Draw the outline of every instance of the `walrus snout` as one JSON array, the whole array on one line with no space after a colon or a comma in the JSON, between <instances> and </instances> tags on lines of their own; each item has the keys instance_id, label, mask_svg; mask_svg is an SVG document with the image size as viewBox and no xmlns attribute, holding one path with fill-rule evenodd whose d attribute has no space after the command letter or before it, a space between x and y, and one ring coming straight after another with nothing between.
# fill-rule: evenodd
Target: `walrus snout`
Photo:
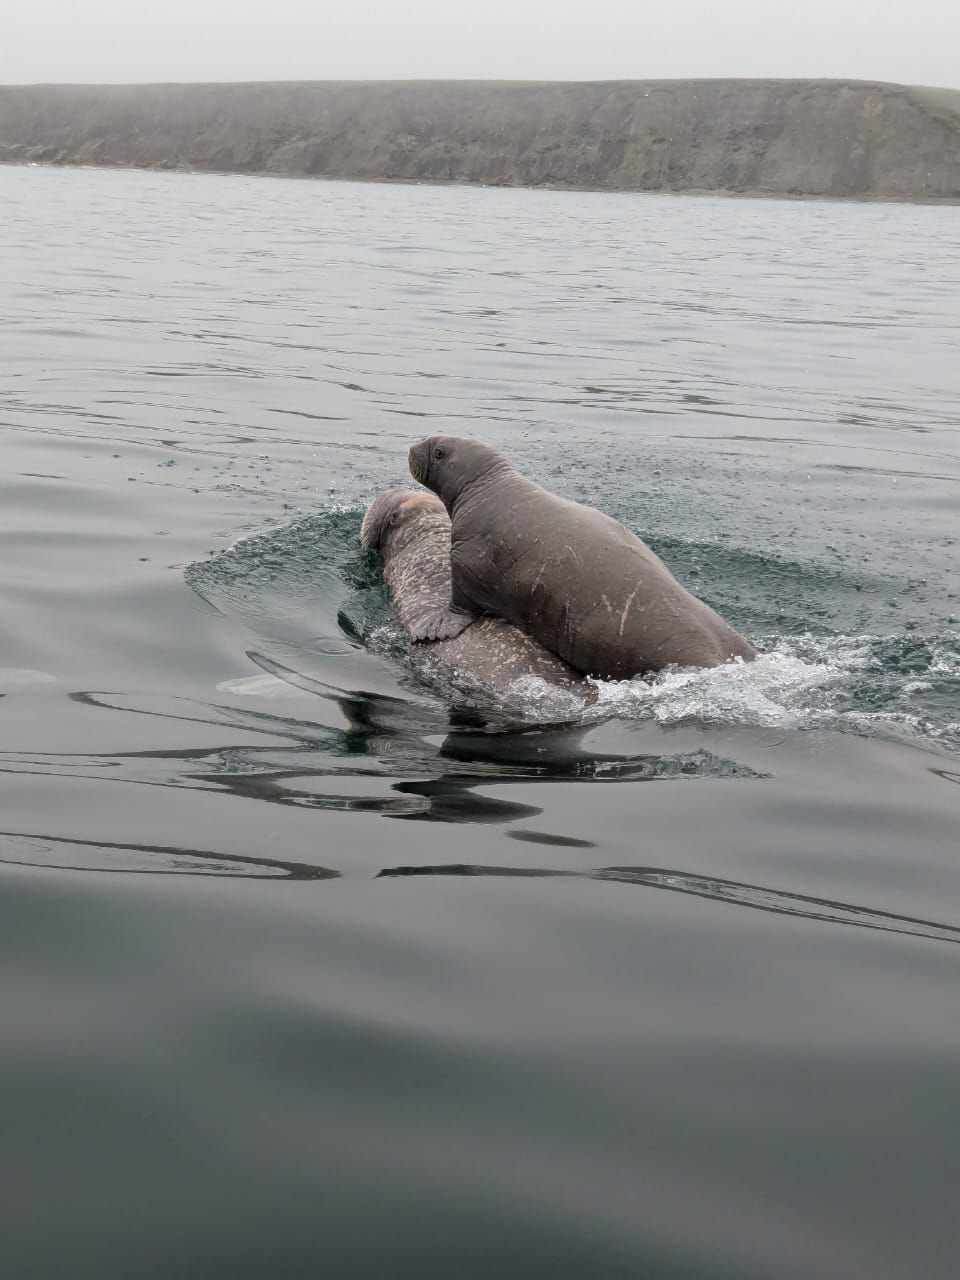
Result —
<instances>
[{"instance_id":1,"label":"walrus snout","mask_svg":"<svg viewBox=\"0 0 960 1280\"><path fill-rule=\"evenodd\" d=\"M443 505L434 495L405 489L392 489L379 494L369 505L363 517L361 528L361 548L364 553L375 552L383 553L389 535L402 527L411 519L424 512L444 511Z\"/></svg>"},{"instance_id":2,"label":"walrus snout","mask_svg":"<svg viewBox=\"0 0 960 1280\"><path fill-rule=\"evenodd\" d=\"M410 448L408 458L408 464L411 475L419 483L426 485L429 468L430 440L424 440Z\"/></svg>"},{"instance_id":3,"label":"walrus snout","mask_svg":"<svg viewBox=\"0 0 960 1280\"><path fill-rule=\"evenodd\" d=\"M380 494L370 503L364 515L361 526L361 548L364 553L380 551L385 530L392 516L399 511L400 506L408 491L400 490L391 490Z\"/></svg>"}]
</instances>

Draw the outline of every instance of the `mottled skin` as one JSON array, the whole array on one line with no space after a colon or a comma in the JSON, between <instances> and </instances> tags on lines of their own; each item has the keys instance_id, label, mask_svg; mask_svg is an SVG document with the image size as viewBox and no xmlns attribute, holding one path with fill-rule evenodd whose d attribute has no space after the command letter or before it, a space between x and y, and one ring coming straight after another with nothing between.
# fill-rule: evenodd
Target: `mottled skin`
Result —
<instances>
[{"instance_id":1,"label":"mottled skin","mask_svg":"<svg viewBox=\"0 0 960 1280\"><path fill-rule=\"evenodd\" d=\"M411 632L418 640L453 637L480 614L496 614L517 625L579 672L608 679L624 679L671 665L714 667L738 657L749 661L757 655L753 647L708 606L685 589L650 548L622 524L596 509L557 497L516 472L502 455L482 442L456 437L431 437L410 449L411 475L438 495L452 518L450 600L447 607L423 617Z\"/></svg>"},{"instance_id":2,"label":"mottled skin","mask_svg":"<svg viewBox=\"0 0 960 1280\"><path fill-rule=\"evenodd\" d=\"M392 490L379 495L367 508L360 537L364 551L379 552L384 564L384 577L401 623L411 634L421 629L424 619L447 607L451 592L450 563L450 519L441 501L432 495L408 490ZM475 619L455 636L429 644L433 658L491 687L500 689L522 676L536 676L558 686L581 688L580 677L565 663L520 630L497 617Z\"/></svg>"}]
</instances>

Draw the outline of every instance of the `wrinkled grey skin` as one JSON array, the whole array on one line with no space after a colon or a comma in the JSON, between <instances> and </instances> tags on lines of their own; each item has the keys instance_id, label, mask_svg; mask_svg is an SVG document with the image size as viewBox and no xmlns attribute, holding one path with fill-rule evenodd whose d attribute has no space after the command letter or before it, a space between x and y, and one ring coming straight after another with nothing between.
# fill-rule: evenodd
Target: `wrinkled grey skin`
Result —
<instances>
[{"instance_id":1,"label":"wrinkled grey skin","mask_svg":"<svg viewBox=\"0 0 960 1280\"><path fill-rule=\"evenodd\" d=\"M620 523L597 510L553 495L516 472L496 450L481 442L458 437L431 437L410 449L411 475L439 496L452 518L451 595L448 607L422 618L412 634L420 640L453 636L479 614L496 614L515 624L580 672L608 679L624 679L671 665L714 667L737 657L752 660L757 651L713 610L686 590L648 546Z\"/></svg>"},{"instance_id":2,"label":"wrinkled grey skin","mask_svg":"<svg viewBox=\"0 0 960 1280\"><path fill-rule=\"evenodd\" d=\"M365 513L361 533L362 550L381 554L385 580L402 626L412 634L422 628L424 618L444 609L450 600L450 520L442 503L431 494L409 490L391 490L377 496ZM478 618L454 637L431 644L431 655L440 663L492 688L501 689L522 676L534 676L588 695L575 671L523 632L499 618Z\"/></svg>"}]
</instances>

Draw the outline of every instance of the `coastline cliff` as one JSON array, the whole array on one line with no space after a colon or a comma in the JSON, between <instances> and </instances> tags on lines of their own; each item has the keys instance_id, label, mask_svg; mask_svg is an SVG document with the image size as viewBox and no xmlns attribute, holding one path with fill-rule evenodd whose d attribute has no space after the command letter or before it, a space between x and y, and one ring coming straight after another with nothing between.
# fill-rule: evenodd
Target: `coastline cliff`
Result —
<instances>
[{"instance_id":1,"label":"coastline cliff","mask_svg":"<svg viewBox=\"0 0 960 1280\"><path fill-rule=\"evenodd\" d=\"M711 192L751 195L960 201L960 92L855 81L775 80L675 80L600 82L334 82L101 86L0 86L0 162L147 168L391 181L445 182L618 191Z\"/></svg>"}]
</instances>

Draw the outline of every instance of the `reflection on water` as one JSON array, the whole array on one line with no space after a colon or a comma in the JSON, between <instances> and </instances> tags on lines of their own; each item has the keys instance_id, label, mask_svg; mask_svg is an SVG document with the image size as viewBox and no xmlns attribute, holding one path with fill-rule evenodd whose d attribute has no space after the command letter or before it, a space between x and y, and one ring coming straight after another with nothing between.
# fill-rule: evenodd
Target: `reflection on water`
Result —
<instances>
[{"instance_id":1,"label":"reflection on water","mask_svg":"<svg viewBox=\"0 0 960 1280\"><path fill-rule=\"evenodd\" d=\"M337 878L340 872L312 865L284 862L273 859L217 854L202 850L148 845L139 846L46 835L0 832L0 863L12 866L37 867L59 870L158 875L227 876L261 879L325 880Z\"/></svg>"},{"instance_id":2,"label":"reflection on water","mask_svg":"<svg viewBox=\"0 0 960 1280\"><path fill-rule=\"evenodd\" d=\"M481 795L477 788L533 782L632 782L698 778L763 778L756 770L705 750L674 754L624 756L580 749L586 729L489 733L484 725L471 729L397 697L337 691L310 680L309 691L334 704L346 723L340 728L262 711L183 699L151 706L132 699L87 691L67 695L78 705L266 737L268 745L231 741L203 747L172 747L108 753L0 752L0 773L59 777L223 793L260 802L442 822L501 823L541 814L542 808ZM317 790L317 779L390 778L388 795L345 795Z\"/></svg>"},{"instance_id":3,"label":"reflection on water","mask_svg":"<svg viewBox=\"0 0 960 1280\"><path fill-rule=\"evenodd\" d=\"M505 867L457 864L442 866L404 866L385 869L378 874L383 877L447 876L460 877L575 878L666 890L770 913L801 917L809 920L884 931L937 941L960 943L960 927L901 916L896 914L764 887L661 869L638 867L610 867L588 872L539 868Z\"/></svg>"},{"instance_id":4,"label":"reflection on water","mask_svg":"<svg viewBox=\"0 0 960 1280\"><path fill-rule=\"evenodd\" d=\"M776 914L801 917L808 920L883 931L936 941L960 943L960 927L765 887L659 868L635 867L607 867L594 870L573 870L539 867L450 864L388 867L376 872L377 878L419 877L568 878L659 889ZM339 879L341 871L314 865L170 847L125 844L0 831L0 864L77 871L135 874L204 876L313 881ZM467 796L468 786L446 790L444 779L433 783L405 784L407 792L424 796L431 808L423 815L442 821L497 822L537 815L541 809ZM525 842L565 848L590 848L592 843L531 831L515 831L510 834ZM466 798L478 808L464 816L460 811Z\"/></svg>"}]
</instances>

